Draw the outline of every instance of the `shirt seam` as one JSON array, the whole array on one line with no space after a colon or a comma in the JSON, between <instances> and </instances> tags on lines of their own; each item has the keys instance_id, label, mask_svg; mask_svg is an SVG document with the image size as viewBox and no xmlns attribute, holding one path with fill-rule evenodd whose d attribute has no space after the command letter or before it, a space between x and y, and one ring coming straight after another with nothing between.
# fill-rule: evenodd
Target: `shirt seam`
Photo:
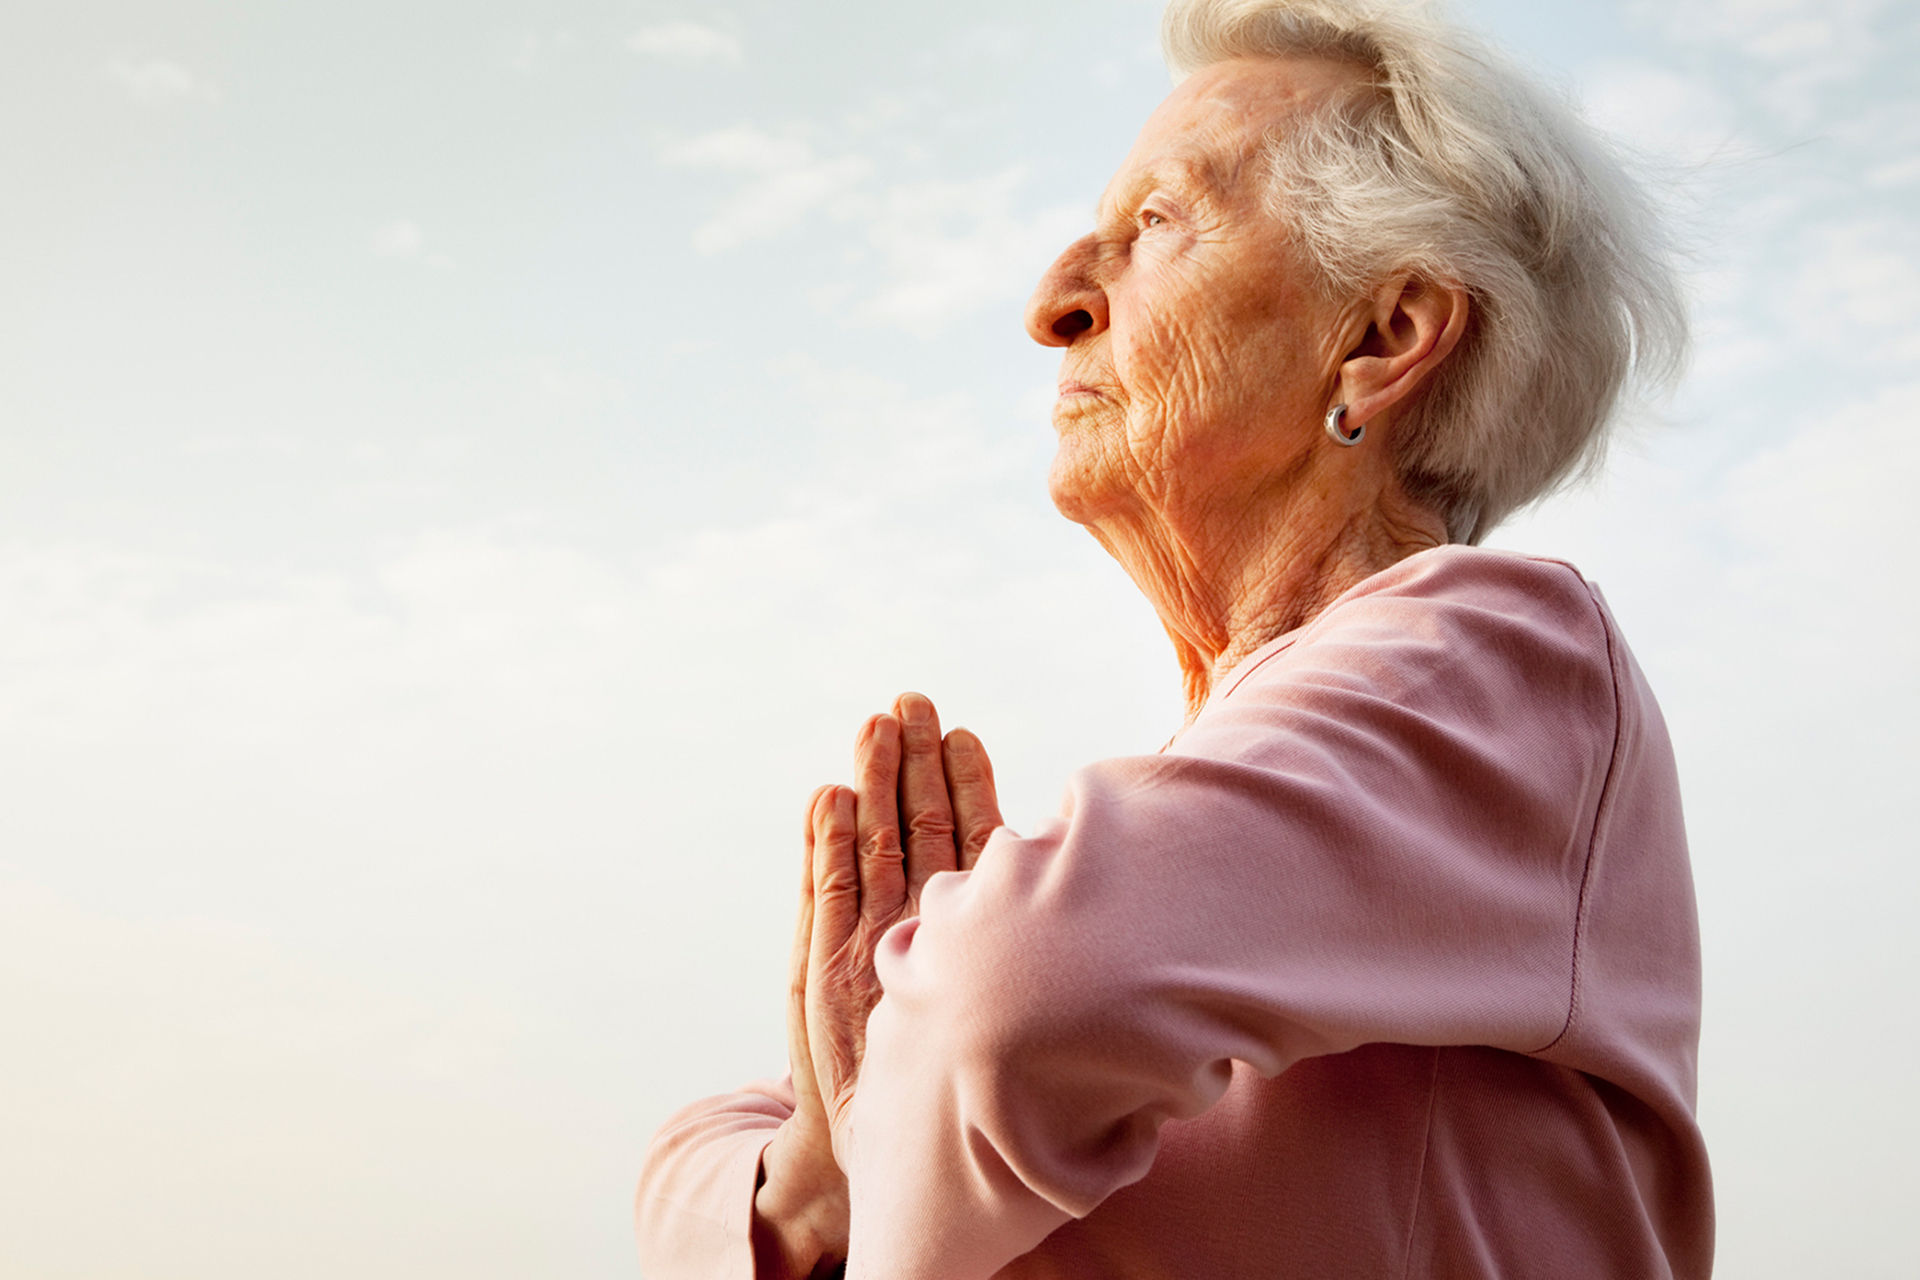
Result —
<instances>
[{"instance_id":1,"label":"shirt seam","mask_svg":"<svg viewBox=\"0 0 1920 1280\"><path fill-rule=\"evenodd\" d=\"M1419 1164L1413 1189L1413 1201L1403 1256L1402 1280L1412 1275L1413 1250L1424 1193L1425 1173L1429 1160L1433 1119L1437 1107L1438 1081L1442 1049L1435 1046L1429 1084L1429 1100L1423 1127Z\"/></svg>"},{"instance_id":2,"label":"shirt seam","mask_svg":"<svg viewBox=\"0 0 1920 1280\"><path fill-rule=\"evenodd\" d=\"M1615 780L1619 771L1625 740L1625 713L1615 636L1604 609L1594 596L1591 586L1581 579L1601 630L1607 653L1609 681L1613 704L1613 739L1588 841L1576 905L1576 916L1572 941L1567 1015L1560 1030L1547 1044L1529 1052L1534 1055L1548 1053L1568 1037L1577 1018L1582 987L1582 949L1590 906L1590 892L1596 868L1596 854L1612 808Z\"/></svg>"}]
</instances>

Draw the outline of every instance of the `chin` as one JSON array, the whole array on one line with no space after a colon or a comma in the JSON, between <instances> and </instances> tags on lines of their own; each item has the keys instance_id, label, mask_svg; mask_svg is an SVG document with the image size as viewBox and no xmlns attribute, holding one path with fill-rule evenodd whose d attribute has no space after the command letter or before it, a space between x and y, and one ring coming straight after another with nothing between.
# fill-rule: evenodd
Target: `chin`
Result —
<instances>
[{"instance_id":1,"label":"chin","mask_svg":"<svg viewBox=\"0 0 1920 1280\"><path fill-rule=\"evenodd\" d=\"M1113 483L1097 457L1063 439L1049 470L1048 481L1049 495L1057 511L1067 519L1083 525L1089 524L1113 503Z\"/></svg>"}]
</instances>

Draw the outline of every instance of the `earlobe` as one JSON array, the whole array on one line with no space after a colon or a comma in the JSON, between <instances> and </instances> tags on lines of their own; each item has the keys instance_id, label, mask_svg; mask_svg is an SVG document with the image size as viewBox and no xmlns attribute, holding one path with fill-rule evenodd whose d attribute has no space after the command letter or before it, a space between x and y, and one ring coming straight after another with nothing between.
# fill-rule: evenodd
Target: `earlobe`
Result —
<instances>
[{"instance_id":1,"label":"earlobe","mask_svg":"<svg viewBox=\"0 0 1920 1280\"><path fill-rule=\"evenodd\" d=\"M1344 424L1348 414L1348 407L1344 402L1333 405L1326 416L1324 424L1326 432L1333 441L1341 446L1350 447L1359 445L1364 437L1367 426L1364 422L1358 423L1349 431Z\"/></svg>"}]
</instances>

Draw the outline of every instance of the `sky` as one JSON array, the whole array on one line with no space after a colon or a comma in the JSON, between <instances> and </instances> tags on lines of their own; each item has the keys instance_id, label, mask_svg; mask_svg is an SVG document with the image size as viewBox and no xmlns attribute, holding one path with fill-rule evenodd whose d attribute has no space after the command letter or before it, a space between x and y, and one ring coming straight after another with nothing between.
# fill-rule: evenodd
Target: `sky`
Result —
<instances>
[{"instance_id":1,"label":"sky","mask_svg":"<svg viewBox=\"0 0 1920 1280\"><path fill-rule=\"evenodd\" d=\"M1030 826L1085 761L1157 748L1181 716L1172 652L1133 586L1044 496L1055 356L1024 338L1020 305L1051 256L1090 225L1092 203L1169 81L1155 49L1156 0L981 0L962 6L553 0L13 5L0 49L0 1166L0 1228L10 1280L635 1277L629 1197L647 1136L674 1107L783 1069L783 994L806 795L847 776L859 721L916 687L994 751L1009 822ZM1717 1172L1722 1276L1900 1277L1920 1269L1910 1226L1920 862L1907 822L1920 757L1913 544L1920 479L1920 9L1891 0L1462 1L1453 11L1581 105L1659 192L1683 243L1697 348L1680 390L1628 422L1602 480L1523 515L1490 541L1571 559L1602 586L1664 705L1679 755L1700 898L1706 989L1700 1112Z\"/></svg>"}]
</instances>

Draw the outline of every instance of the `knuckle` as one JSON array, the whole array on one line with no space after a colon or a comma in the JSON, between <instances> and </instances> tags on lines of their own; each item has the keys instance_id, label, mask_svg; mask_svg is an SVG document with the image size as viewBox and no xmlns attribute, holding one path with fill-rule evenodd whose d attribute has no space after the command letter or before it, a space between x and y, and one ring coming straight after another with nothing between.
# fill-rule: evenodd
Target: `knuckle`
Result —
<instances>
[{"instance_id":1,"label":"knuckle","mask_svg":"<svg viewBox=\"0 0 1920 1280\"><path fill-rule=\"evenodd\" d=\"M908 824L908 834L911 841L917 842L929 840L951 842L955 832L954 822L949 815L938 812L923 812L910 816Z\"/></svg>"},{"instance_id":2,"label":"knuckle","mask_svg":"<svg viewBox=\"0 0 1920 1280\"><path fill-rule=\"evenodd\" d=\"M844 897L858 895L858 876L853 866L836 866L828 869L818 882L815 889L816 898L830 903Z\"/></svg>"},{"instance_id":3,"label":"knuckle","mask_svg":"<svg viewBox=\"0 0 1920 1280\"><path fill-rule=\"evenodd\" d=\"M946 764L948 775L954 783L965 785L976 785L984 779L984 772L978 760L965 752L949 752Z\"/></svg>"},{"instance_id":4,"label":"knuckle","mask_svg":"<svg viewBox=\"0 0 1920 1280\"><path fill-rule=\"evenodd\" d=\"M872 863L881 863L900 860L903 856L897 834L884 829L869 833L860 839L859 850L862 861Z\"/></svg>"}]
</instances>

